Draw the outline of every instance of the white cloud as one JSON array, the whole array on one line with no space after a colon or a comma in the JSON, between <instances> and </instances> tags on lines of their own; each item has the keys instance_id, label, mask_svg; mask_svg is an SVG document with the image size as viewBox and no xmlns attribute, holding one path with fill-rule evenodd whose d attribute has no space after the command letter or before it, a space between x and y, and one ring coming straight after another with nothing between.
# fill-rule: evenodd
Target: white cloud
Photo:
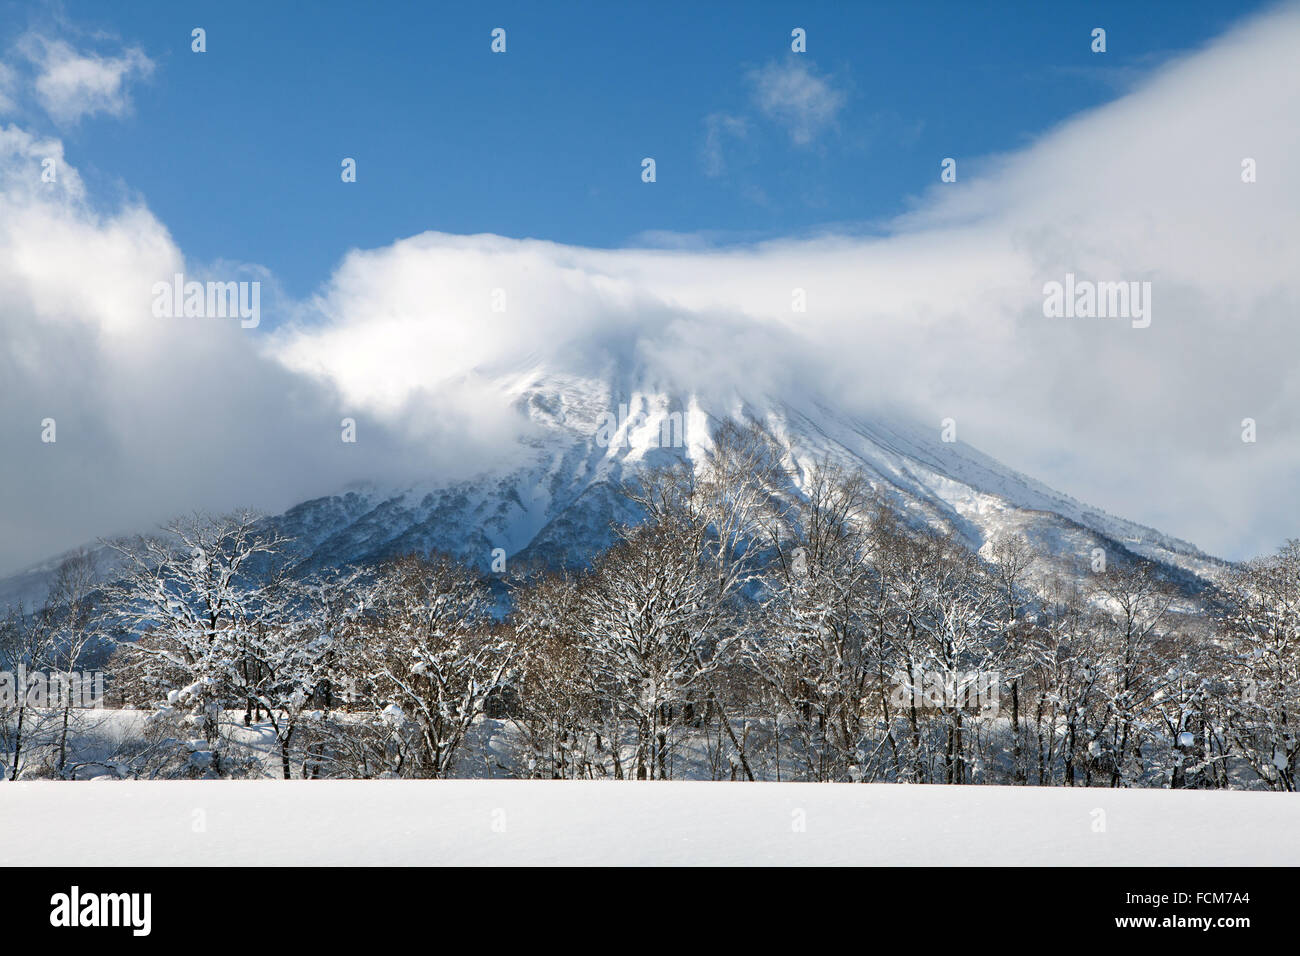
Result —
<instances>
[{"instance_id":1,"label":"white cloud","mask_svg":"<svg viewBox=\"0 0 1300 956\"><path fill-rule=\"evenodd\" d=\"M806 146L818 135L833 124L846 99L843 93L833 88L825 78L818 76L807 66L803 56L793 56L784 60L773 62L748 74L754 100L765 116L785 127L793 143Z\"/></svg>"},{"instance_id":2,"label":"white cloud","mask_svg":"<svg viewBox=\"0 0 1300 956\"><path fill-rule=\"evenodd\" d=\"M716 178L726 172L727 164L725 150L728 139L742 139L748 135L748 123L744 118L715 111L704 118L705 138L702 153L706 175Z\"/></svg>"},{"instance_id":3,"label":"white cloud","mask_svg":"<svg viewBox=\"0 0 1300 956\"><path fill-rule=\"evenodd\" d=\"M9 113L15 109L15 102L14 98L16 87L16 75L12 68L0 62L0 114Z\"/></svg>"},{"instance_id":4,"label":"white cloud","mask_svg":"<svg viewBox=\"0 0 1300 956\"><path fill-rule=\"evenodd\" d=\"M1136 93L1066 123L986 176L938 186L887 237L781 241L724 250L591 250L489 237L420 236L345 263L323 305L324 328L304 329L288 348L298 365L311 359L355 394L406 395L477 369L537 362L593 374L630 341L645 376L684 388L725 392L815 388L868 413L885 400L910 407L925 420L956 417L964 439L1065 492L1232 556L1274 548L1284 536L1300 534L1292 503L1300 490L1300 325L1300 182L1285 171L1300 148L1300 127L1289 119L1300 90L1291 52L1300 41L1300 12L1291 7L1234 33L1210 49L1166 66ZM1070 273L1103 281L1151 281L1154 319L1148 330L1115 320L1043 318L1043 285ZM509 317L485 316L478 305L492 286L511 289ZM1260 422L1259 443L1242 444L1239 423L1248 416ZM790 295L794 287L807 289L809 313L791 314ZM1259 162L1259 182L1240 181L1243 157Z\"/></svg>"},{"instance_id":5,"label":"white cloud","mask_svg":"<svg viewBox=\"0 0 1300 956\"><path fill-rule=\"evenodd\" d=\"M956 417L961 438L1063 491L1232 557L1267 550L1300 531L1293 502L1300 493L1300 231L1300 181L1286 173L1300 140L1292 115L1300 90L1293 52L1300 43L1300 11L1288 7L1161 71L1132 94L1066 123L980 178L963 166L957 183L937 186L887 237L786 240L742 247L596 250L536 241L430 233L347 256L329 283L274 335L203 320L156 320L148 312L151 284L187 264L162 225L141 207L97 218L79 198L75 176L48 194L31 173L50 146L11 128L0 133L0 448L0 570L98 535L144 527L172 512L245 503L274 509L361 477L464 475L507 447L519 424L499 383L540 367L571 375L622 374L644 384L693 391L708 401L814 392L868 415L885 402L910 407L924 422ZM1042 286L1068 272L1101 280L1151 280L1154 318L1148 330L1117 321L1044 319ZM364 429L356 447L337 441L340 415L356 415ZM39 421L48 414L60 422L57 446L39 444ZM1256 445L1238 440L1245 416L1260 423ZM1242 157L1258 161L1259 182L1240 182ZM808 313L791 313L791 289L807 290ZM493 288L508 292L506 313L488 308Z\"/></svg>"},{"instance_id":6,"label":"white cloud","mask_svg":"<svg viewBox=\"0 0 1300 956\"><path fill-rule=\"evenodd\" d=\"M347 481L438 474L466 476L459 463L481 461L501 444L491 433L465 435L465 421L453 415L409 425L396 408L392 427L345 401L329 386L291 372L264 351L264 333L240 329L238 320L153 317L153 285L181 272L191 279L243 280L249 270L187 262L162 224L145 208L131 204L106 217L91 210L76 170L63 162L61 145L12 127L0 127L0 447L0 574L101 536L149 530L162 517L199 508L221 510L250 505L277 511L313 495L337 492ZM349 414L358 421L358 442L348 446L340 441L340 420ZM53 156L60 164L56 183L41 182L41 160ZM56 422L57 442L41 443L42 420Z\"/></svg>"},{"instance_id":7,"label":"white cloud","mask_svg":"<svg viewBox=\"0 0 1300 956\"><path fill-rule=\"evenodd\" d=\"M65 41L48 39L37 34L27 34L19 41L18 49L36 69L35 88L37 99L53 120L62 125L72 124L97 112L120 117L131 109L131 101L127 88L129 81L151 75L154 63L138 48L125 49L120 55L109 57L76 50Z\"/></svg>"}]
</instances>

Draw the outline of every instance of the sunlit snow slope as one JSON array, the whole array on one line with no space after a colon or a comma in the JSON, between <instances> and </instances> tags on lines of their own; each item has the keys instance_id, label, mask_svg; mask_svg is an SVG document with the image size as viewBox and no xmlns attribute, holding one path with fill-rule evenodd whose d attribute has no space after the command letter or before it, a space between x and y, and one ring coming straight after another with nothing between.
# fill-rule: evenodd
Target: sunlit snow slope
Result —
<instances>
[{"instance_id":1,"label":"sunlit snow slope","mask_svg":"<svg viewBox=\"0 0 1300 956\"><path fill-rule=\"evenodd\" d=\"M758 424L781 444L798 483L822 460L862 470L881 493L919 520L953 529L977 551L1006 531L1025 535L1040 550L1081 573L1088 568L1093 547L1105 548L1111 560L1135 553L1194 576L1211 575L1219 563L1190 544L1092 508L1009 469L963 442L942 442L938 423L926 428L895 415L874 416L870 421L850 417L816 400L770 402L737 395L723 407L705 407L698 396L610 385L610 381L533 373L511 385L517 406L534 424L522 467L447 486L434 480L404 488L356 487L338 495L302 503L278 519L283 530L298 538L312 565L325 566L406 551L447 550L486 566L493 549L501 548L512 558L578 567L610 542L610 523L636 518L617 486L646 468L682 459L697 465L705 459L713 431L723 419Z\"/></svg>"}]
</instances>

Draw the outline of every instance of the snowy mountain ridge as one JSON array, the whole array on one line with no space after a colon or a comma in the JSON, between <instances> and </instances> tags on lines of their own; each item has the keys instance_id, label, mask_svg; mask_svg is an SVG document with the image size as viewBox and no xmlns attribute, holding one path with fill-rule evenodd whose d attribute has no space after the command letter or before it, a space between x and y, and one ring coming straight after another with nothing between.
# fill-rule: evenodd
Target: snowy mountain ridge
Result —
<instances>
[{"instance_id":1,"label":"snowy mountain ridge","mask_svg":"<svg viewBox=\"0 0 1300 956\"><path fill-rule=\"evenodd\" d=\"M340 494L304 502L277 518L278 527L299 539L310 565L319 566L439 547L486 568L493 549L502 548L511 559L579 567L611 542L610 523L635 520L634 510L617 489L646 468L683 460L697 466L705 459L714 429L724 420L759 426L780 443L799 485L822 460L861 471L878 491L915 519L951 529L977 551L1002 533L1019 533L1081 574L1088 568L1093 548L1141 556L1198 578L1212 577L1222 563L1189 543L1081 503L1005 466L965 443L941 441L938 426L930 430L893 413L867 420L842 413L812 395L778 402L735 395L711 404L696 393L617 383L619 375L589 378L532 370L504 387L531 424L524 465L452 485L429 481L398 489L361 484Z\"/></svg>"},{"instance_id":2,"label":"snowy mountain ridge","mask_svg":"<svg viewBox=\"0 0 1300 956\"><path fill-rule=\"evenodd\" d=\"M1189 580L1212 578L1223 563L1186 542L1088 506L1007 467L963 442L942 442L939 428L925 428L894 413L867 420L843 413L812 394L785 401L752 400L738 394L710 403L696 393L633 385L630 375L583 377L532 369L513 373L500 387L529 426L521 443L519 464L451 484L432 478L393 488L362 481L331 495L303 502L268 520L291 540L303 571L370 562L395 554L443 550L487 570L497 548L511 561L580 568L613 541L612 524L637 520L637 512L618 488L647 468L683 460L697 466L705 459L714 429L724 420L759 425L779 443L799 486L823 460L861 471L876 490L913 520L951 529L973 550L984 550L1001 533L1021 534L1069 574L1086 574L1094 548L1151 559ZM41 596L59 562L52 560L0 581L0 605L22 596L29 606Z\"/></svg>"}]
</instances>

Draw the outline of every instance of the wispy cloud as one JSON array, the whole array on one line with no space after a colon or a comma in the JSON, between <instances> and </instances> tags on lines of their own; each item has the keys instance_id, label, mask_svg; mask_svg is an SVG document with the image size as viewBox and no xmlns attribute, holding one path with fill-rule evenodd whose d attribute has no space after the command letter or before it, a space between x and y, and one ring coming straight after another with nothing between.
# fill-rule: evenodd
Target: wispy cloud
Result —
<instances>
[{"instance_id":1,"label":"wispy cloud","mask_svg":"<svg viewBox=\"0 0 1300 956\"><path fill-rule=\"evenodd\" d=\"M723 174L727 169L726 146L728 140L746 138L750 124L743 117L717 112L704 117L705 139L702 152L706 174L711 177L717 177Z\"/></svg>"},{"instance_id":2,"label":"wispy cloud","mask_svg":"<svg viewBox=\"0 0 1300 956\"><path fill-rule=\"evenodd\" d=\"M16 91L16 76L15 71L4 63L0 63L0 114L12 112L15 108L14 96Z\"/></svg>"},{"instance_id":3,"label":"wispy cloud","mask_svg":"<svg viewBox=\"0 0 1300 956\"><path fill-rule=\"evenodd\" d=\"M35 69L35 91L38 102L54 121L61 125L75 124L83 118L99 113L120 117L131 110L131 102L128 87L133 80L149 76L154 71L154 63L138 48L129 48L114 56L101 56L92 52L78 51L65 41L30 33L20 39L17 48Z\"/></svg>"},{"instance_id":4,"label":"wispy cloud","mask_svg":"<svg viewBox=\"0 0 1300 956\"><path fill-rule=\"evenodd\" d=\"M770 63L761 68L750 71L747 78L751 86L754 102L765 116L785 127L793 143L801 146L810 144L817 136L833 125L847 98L844 93L832 87L827 78L817 75L802 56L792 56L787 59Z\"/></svg>"}]
</instances>

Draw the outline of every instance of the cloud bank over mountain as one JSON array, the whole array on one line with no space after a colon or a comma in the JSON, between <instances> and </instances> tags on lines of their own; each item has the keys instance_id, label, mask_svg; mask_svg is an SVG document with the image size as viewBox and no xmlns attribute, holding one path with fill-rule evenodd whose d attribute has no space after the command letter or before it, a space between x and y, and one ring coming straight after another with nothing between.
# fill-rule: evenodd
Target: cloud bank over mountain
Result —
<instances>
[{"instance_id":1,"label":"cloud bank over mountain","mask_svg":"<svg viewBox=\"0 0 1300 956\"><path fill-rule=\"evenodd\" d=\"M0 383L1 494L0 572L97 536L142 528L176 511L250 504L276 510L358 478L463 477L504 462L523 424L512 412L510 385L522 374L629 375L644 386L696 394L708 405L809 391L860 415L889 404L935 425L953 417L960 438L1063 491L1233 558L1268 549L1299 532L1292 503L1300 487L1300 329L1300 183L1289 169L1300 150L1300 76L1292 65L1300 37L1300 9L1289 7L1249 23L1206 49L1166 65L1125 97L1066 122L1023 149L997 158L957 157L958 182L939 183L906 214L870 235L829 235L714 248L594 250L541 241L428 233L349 255L309 301L262 298L275 320L251 331L228 319L155 319L150 310L152 285L177 273L226 281L267 275L255 268L190 262L142 201L97 212L58 141L14 126L0 126ZM1043 285L1071 274L1097 282L1151 282L1151 327L1113 319L1044 317ZM358 443L339 441L341 417L358 419ZM4 95L21 95L23 65L14 61ZM44 418L57 420L57 443L40 442ZM1242 419L1257 421L1258 442L1241 442ZM42 182L43 160L56 159L58 182ZM1257 182L1242 182L1243 159L1255 161Z\"/></svg>"}]
</instances>

